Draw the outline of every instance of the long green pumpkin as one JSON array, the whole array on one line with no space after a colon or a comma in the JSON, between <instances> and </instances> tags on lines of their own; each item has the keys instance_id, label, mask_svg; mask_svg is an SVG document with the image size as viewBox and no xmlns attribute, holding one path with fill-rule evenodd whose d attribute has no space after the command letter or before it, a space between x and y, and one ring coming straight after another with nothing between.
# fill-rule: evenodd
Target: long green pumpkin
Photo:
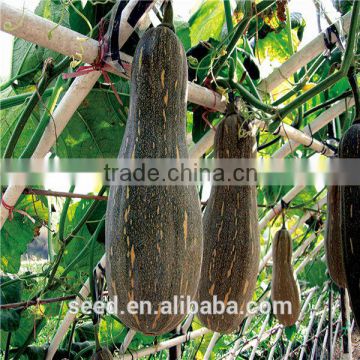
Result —
<instances>
[{"instance_id":1,"label":"long green pumpkin","mask_svg":"<svg viewBox=\"0 0 360 360\"><path fill-rule=\"evenodd\" d=\"M340 187L335 185L331 186L328 186L327 203L327 218L325 240L325 251L329 274L334 282L341 288L346 288L346 279L345 268L343 258L343 253L341 235L341 224L340 201Z\"/></svg>"},{"instance_id":2,"label":"long green pumpkin","mask_svg":"<svg viewBox=\"0 0 360 360\"><path fill-rule=\"evenodd\" d=\"M346 280L351 306L356 322L360 327L360 237L360 186L341 186L340 199L341 197L341 227L344 265L345 265ZM360 124L353 124L346 132L341 140L339 148L339 158L360 158ZM358 169L353 170L358 172Z\"/></svg>"},{"instance_id":3,"label":"long green pumpkin","mask_svg":"<svg viewBox=\"0 0 360 360\"><path fill-rule=\"evenodd\" d=\"M107 256L106 275L111 299L117 296L118 316L126 326L149 335L158 335L171 331L179 324L186 314L172 314L130 314L125 307L129 301L149 301L153 310L158 311L161 301L174 302L174 296L194 298L199 280L202 254L202 235L200 203L195 186L111 186L106 217L106 250ZM188 158L185 129L186 123L187 65L184 48L172 30L165 26L160 26L146 32L138 44L133 60L131 84L131 97L128 121L119 157L140 159L145 158Z\"/></svg>"},{"instance_id":4,"label":"long green pumpkin","mask_svg":"<svg viewBox=\"0 0 360 360\"><path fill-rule=\"evenodd\" d=\"M257 207L256 186L245 185L243 186L213 186L210 195L203 218L204 236L204 253L198 295L200 303L205 301L213 303L216 295L218 301L222 301L226 307L231 302L237 302L238 314L199 314L200 321L211 330L224 333L230 333L237 329L246 315L246 305L252 298L256 283L259 263L259 237ZM230 109L230 112L218 126L214 144L216 158L237 159L235 158L250 159L256 157L256 145L254 136L250 133L250 129L241 117Z\"/></svg>"}]
</instances>

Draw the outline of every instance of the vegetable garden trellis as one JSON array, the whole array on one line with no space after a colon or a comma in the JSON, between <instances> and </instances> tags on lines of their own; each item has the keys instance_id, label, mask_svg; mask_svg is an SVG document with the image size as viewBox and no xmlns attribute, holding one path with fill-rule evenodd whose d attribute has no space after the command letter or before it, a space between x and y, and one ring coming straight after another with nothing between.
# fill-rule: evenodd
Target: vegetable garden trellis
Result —
<instances>
[{"instance_id":1,"label":"vegetable garden trellis","mask_svg":"<svg viewBox=\"0 0 360 360\"><path fill-rule=\"evenodd\" d=\"M55 24L32 15L23 13L1 2L1 29L45 47L50 48L71 57L79 51L79 42L81 48L83 61L91 63L97 55L98 42L88 38L84 42L77 39L85 37L61 26L54 28ZM56 127L50 122L33 156L35 158L41 158L45 156L80 104L100 77L100 72L95 72L80 78L76 79L54 112L53 116ZM282 124L275 132L290 140L275 153L274 157L283 158L294 150L298 144L309 145L314 150L329 156L333 155L333 150L311 136L336 117L355 104L353 99L345 99L340 101L332 107L319 115L317 119L301 131L293 128L286 124ZM321 34L306 47L291 58L260 83L259 88L265 93L269 92L284 81L326 48ZM225 98L209 89L190 83L189 88L189 101L210 108L223 112L225 107ZM129 359L147 355L188 341L199 336L205 335L209 330L203 328L161 343L153 348L149 348L123 357ZM271 220L279 214L283 207L283 202L288 203L303 190L304 186L297 186L284 196L260 221L260 228L265 228ZM62 337L75 317L68 314L65 318L50 346L47 356L50 359L60 343ZM212 144L213 133L209 132L202 140L191 148L192 157L201 157ZM15 204L23 189L22 187L10 185L3 198L7 204ZM265 334L264 340L273 333L265 330L267 317L260 332L260 337L255 339L251 344L247 344L241 351L253 347L251 357L255 356L257 347ZM300 265L296 270L300 272L314 255L321 250L323 244L321 241L311 253ZM311 235L295 255L299 257L315 236ZM2 204L1 213L1 228L8 217L8 211ZM214 334L206 353L208 357L219 336ZM122 350L124 353L134 334L129 331ZM343 18L343 26L346 31L350 25L350 13ZM87 282L79 293L84 297L88 296L89 291ZM256 123L263 129L268 125L264 122ZM51 29L53 36L51 40L46 36ZM25 26L31 25L30 32ZM289 353L292 347L289 343L288 349ZM20 25L12 27L10 23ZM320 207L326 201L320 201ZM321 331L320 324L317 331ZM334 345L336 340L335 334Z\"/></svg>"},{"instance_id":2,"label":"vegetable garden trellis","mask_svg":"<svg viewBox=\"0 0 360 360\"><path fill-rule=\"evenodd\" d=\"M4 3L0 3L1 7L1 29L14 35L69 56L79 53L79 46L81 50L82 61L91 63L97 56L98 44L95 40L87 38L75 32L32 14L27 14ZM290 59L272 73L269 77L262 82L266 84L267 91L271 91L273 86L284 81L287 74L293 73L326 48L324 44L323 37L320 35L311 42L311 47L305 47L294 55L297 60ZM68 93L68 103L61 103L56 111L62 113L58 108L62 109L62 104L68 109L67 116L59 119L56 125L58 136L77 108L101 75L95 71L90 78L77 78ZM202 88L190 82L188 100L208 108L224 111L225 99L218 94L206 88ZM47 140L43 144L42 140L32 157L43 157L49 150L56 139L52 123L50 123L42 138ZM213 136L210 132L200 143L190 150L190 157L201 156L211 144ZM11 206L16 202L22 190L20 187L10 186L4 196L4 201ZM1 204L0 229L6 220L9 211ZM348 29L350 16L346 15L344 19L343 29ZM328 114L327 121L332 121L331 116L341 114L336 112ZM304 137L297 132L296 140L300 141L299 136ZM47 35L52 30L52 36L51 41ZM53 118L57 120L57 113L54 113ZM78 86L82 86L82 91L78 91ZM305 141L312 140L305 137ZM201 150L201 155L197 149Z\"/></svg>"}]
</instances>

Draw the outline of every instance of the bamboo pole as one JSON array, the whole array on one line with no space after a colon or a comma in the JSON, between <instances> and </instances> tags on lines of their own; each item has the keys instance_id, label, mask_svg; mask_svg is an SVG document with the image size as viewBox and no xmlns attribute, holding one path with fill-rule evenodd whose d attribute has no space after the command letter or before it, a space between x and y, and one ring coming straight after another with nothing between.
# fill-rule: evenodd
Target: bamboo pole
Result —
<instances>
[{"instance_id":1,"label":"bamboo pole","mask_svg":"<svg viewBox=\"0 0 360 360\"><path fill-rule=\"evenodd\" d=\"M318 55L327 50L324 40L324 33L320 33L311 41L289 59L276 69L259 84L259 90L265 93L269 93L285 81L293 74L303 67ZM341 26L344 32L348 32L350 26L351 14L350 12L344 16L335 24L339 30ZM332 33L332 41L336 42L336 37Z\"/></svg>"},{"instance_id":2,"label":"bamboo pole","mask_svg":"<svg viewBox=\"0 0 360 360\"><path fill-rule=\"evenodd\" d=\"M268 360L272 360L273 359L276 347L276 346L282 335L284 330L283 326L280 326L278 330L276 332L276 336L274 342L271 347L270 354L269 352Z\"/></svg>"},{"instance_id":3,"label":"bamboo pole","mask_svg":"<svg viewBox=\"0 0 360 360\"><path fill-rule=\"evenodd\" d=\"M309 289L308 296L301 310L297 324L297 329L305 316L306 309L308 305L316 290L316 287ZM239 353L239 349L241 345L241 337L235 342L234 349L230 350L226 358L227 360L234 359ZM278 331L282 332L283 328L278 325L276 329L268 330L259 341L261 342L273 335L271 330L274 330L278 337L280 338L281 334L279 336ZM245 351L250 347L255 345L257 339L254 339L245 345L240 351ZM310 261L308 258L305 258L300 265L305 262L305 264L302 268ZM263 295L266 296L271 291L269 290ZM324 292L326 287L324 287L323 292ZM253 317L255 314L250 315ZM303 254L299 254L300 257ZM250 319L248 317L247 321ZM250 321L248 325L250 325ZM274 352L275 348L273 351Z\"/></svg>"},{"instance_id":4,"label":"bamboo pole","mask_svg":"<svg viewBox=\"0 0 360 360\"><path fill-rule=\"evenodd\" d=\"M318 324L312 349L310 359L315 359L315 358L317 347L319 336L321 332L322 328L326 315L326 311L324 309L321 316Z\"/></svg>"},{"instance_id":5,"label":"bamboo pole","mask_svg":"<svg viewBox=\"0 0 360 360\"><path fill-rule=\"evenodd\" d=\"M351 360L352 358L352 347L351 332L350 313L350 309L348 293L346 289L340 289L341 304L342 326L343 331L342 335L343 355L343 359L347 359Z\"/></svg>"},{"instance_id":6,"label":"bamboo pole","mask_svg":"<svg viewBox=\"0 0 360 360\"><path fill-rule=\"evenodd\" d=\"M84 76L76 78L53 113L53 121L50 121L46 128L42 137L32 157L33 158L44 158L51 148L55 143L57 138L61 133L81 103L83 101L97 81L101 73L97 71L96 71ZM11 178L10 180L10 184L3 196L5 203L11 206L15 205L18 199L26 186L11 185ZM8 217L9 211L1 203L0 214L0 229L1 229Z\"/></svg>"},{"instance_id":7,"label":"bamboo pole","mask_svg":"<svg viewBox=\"0 0 360 360\"><path fill-rule=\"evenodd\" d=\"M306 211L298 223L293 226L289 231L290 234L294 234L293 233L296 229L301 227L311 216L312 215L312 211ZM271 247L261 260L259 266L259 268L258 272L260 273L264 268L270 260L272 257L272 249ZM317 204L314 205L317 206L319 210L320 209L321 209L324 204L326 204L327 199L325 195ZM297 257L294 253L293 257ZM316 211L316 209L313 210Z\"/></svg>"},{"instance_id":8,"label":"bamboo pole","mask_svg":"<svg viewBox=\"0 0 360 360\"><path fill-rule=\"evenodd\" d=\"M131 329L130 328L128 332L126 335L122 344L121 343L120 352L119 350L120 355L124 355L127 350L131 342L136 334L136 331Z\"/></svg>"},{"instance_id":9,"label":"bamboo pole","mask_svg":"<svg viewBox=\"0 0 360 360\"><path fill-rule=\"evenodd\" d=\"M324 240L322 240L313 250L306 258L296 269L294 272L296 276L308 263L309 263L322 248L324 244Z\"/></svg>"},{"instance_id":10,"label":"bamboo pole","mask_svg":"<svg viewBox=\"0 0 360 360\"><path fill-rule=\"evenodd\" d=\"M294 149L301 144L310 148L317 152L321 153L326 156L333 156L334 152L327 146L321 142L313 138L311 134L315 133L347 109L353 106L354 102L353 98L348 98L350 99L340 101L332 107L321 114L310 124L311 131L309 125L302 130L299 130L285 123L281 123L280 127L274 132L290 141L277 151L272 157L277 158L285 158ZM213 144L215 135L214 131L210 130L195 144L190 149L189 154L190 158L200 158ZM264 121L258 120L253 121L253 125L259 128L260 131L267 131L267 125Z\"/></svg>"},{"instance_id":11,"label":"bamboo pole","mask_svg":"<svg viewBox=\"0 0 360 360\"><path fill-rule=\"evenodd\" d=\"M215 346L217 341L220 337L220 333L216 332L215 331L209 343L206 351L204 355L203 360L209 360L211 357L212 351Z\"/></svg>"},{"instance_id":12,"label":"bamboo pole","mask_svg":"<svg viewBox=\"0 0 360 360\"><path fill-rule=\"evenodd\" d=\"M327 345L329 331L327 327L323 340L323 343L321 349L320 360L323 360L324 358L326 347L326 343Z\"/></svg>"},{"instance_id":13,"label":"bamboo pole","mask_svg":"<svg viewBox=\"0 0 360 360\"><path fill-rule=\"evenodd\" d=\"M334 355L337 339L340 330L341 324L341 312L338 317L336 326L332 341L331 350L331 357L329 357L330 360L334 359Z\"/></svg>"},{"instance_id":14,"label":"bamboo pole","mask_svg":"<svg viewBox=\"0 0 360 360\"><path fill-rule=\"evenodd\" d=\"M63 337L66 333L69 327L76 317L76 313L71 313L73 312L68 311L58 329L56 333L49 346L46 357L46 360L51 360L56 352L60 344ZM82 304L84 299L89 295L90 291L90 284L88 278L81 289L79 293L80 295L74 300L79 308ZM104 269L105 266L106 258L104 254L99 263ZM97 265L96 270L97 276L100 276L101 269Z\"/></svg>"},{"instance_id":15,"label":"bamboo pole","mask_svg":"<svg viewBox=\"0 0 360 360\"><path fill-rule=\"evenodd\" d=\"M0 26L2 30L13 35L68 56L81 56L82 61L92 63L97 56L98 52L98 42L74 31L61 26L57 26L52 22L31 13L25 12L1 2L0 4L2 8L0 20ZM189 101L202 106L224 112L226 107L226 101L224 97L217 93L194 83L189 82L188 97ZM190 152L193 158L201 156L213 143L213 133L209 132L206 136L202 138ZM284 125L284 129L280 129L282 136L289 136L290 132L294 137L294 140L307 145L311 139L300 131ZM311 147L320 152L324 150L324 145L316 141ZM51 30L52 37L49 39L48 34ZM325 149L330 155L331 149ZM125 59L130 62L131 58ZM117 74L123 77L124 74ZM36 29L35 33L32 29ZM295 56L300 53L296 53Z\"/></svg>"},{"instance_id":16,"label":"bamboo pole","mask_svg":"<svg viewBox=\"0 0 360 360\"><path fill-rule=\"evenodd\" d=\"M309 322L307 327L306 332L304 336L302 345L301 346L301 350L299 358L299 360L302 360L305 355L306 347L310 333L312 329L313 324L315 320L317 309L318 311L319 306L315 306L315 307L311 312ZM325 310L323 310L322 315L326 314L325 313ZM318 302L317 305L319 304Z\"/></svg>"},{"instance_id":17,"label":"bamboo pole","mask_svg":"<svg viewBox=\"0 0 360 360\"><path fill-rule=\"evenodd\" d=\"M151 347L145 348L138 351L134 351L130 354L126 354L120 357L113 357L118 359L127 360L133 360L141 358L169 348L185 342L191 340L195 339L204 335L205 335L211 331L204 327L189 333L185 335L181 335L172 339L167 340L160 342L156 345Z\"/></svg>"},{"instance_id":18,"label":"bamboo pole","mask_svg":"<svg viewBox=\"0 0 360 360\"><path fill-rule=\"evenodd\" d=\"M298 330L299 325L302 321L304 319L307 308L316 291L316 288L312 288L309 293L302 307L300 312L298 321L296 325L296 326ZM276 347L276 345L280 338L283 332L284 328L283 326L278 329L275 340L271 348L271 350L269 354L268 360L272 360Z\"/></svg>"},{"instance_id":19,"label":"bamboo pole","mask_svg":"<svg viewBox=\"0 0 360 360\"><path fill-rule=\"evenodd\" d=\"M275 216L279 215L282 209L282 203L280 200L274 207L274 208L268 211L264 217L260 220L259 224L259 228L260 230L264 229L267 225ZM281 199L286 203L288 203L298 195L298 194L306 187L302 185L298 185L294 187Z\"/></svg>"},{"instance_id":20,"label":"bamboo pole","mask_svg":"<svg viewBox=\"0 0 360 360\"><path fill-rule=\"evenodd\" d=\"M312 315L317 311L321 304L328 286L328 283L326 283L323 290L318 299L314 307L311 311L310 319L308 329L311 324L312 327L311 317L315 315ZM285 357L284 355L284 360L287 360L289 357L291 349L293 342L294 341L290 340L287 347ZM299 319L296 324L296 329L298 330L300 322L303 320L299 318Z\"/></svg>"},{"instance_id":21,"label":"bamboo pole","mask_svg":"<svg viewBox=\"0 0 360 360\"><path fill-rule=\"evenodd\" d=\"M256 355L256 351L263 337L266 327L269 322L271 313L268 313L264 321L258 334L258 338L256 340L251 353L249 360L254 360Z\"/></svg>"},{"instance_id":22,"label":"bamboo pole","mask_svg":"<svg viewBox=\"0 0 360 360\"><path fill-rule=\"evenodd\" d=\"M292 152L301 144L305 145L309 145L312 138L311 134L315 134L322 128L329 123L335 118L350 108L354 105L354 98L346 98L346 99L339 101L327 110L323 112L313 121L302 130L303 133L307 135L307 137L311 140L305 143L295 139L295 138L288 135L289 141L273 154L272 158L284 158ZM310 147L316 151L311 145Z\"/></svg>"},{"instance_id":23,"label":"bamboo pole","mask_svg":"<svg viewBox=\"0 0 360 360\"><path fill-rule=\"evenodd\" d=\"M21 38L69 57L75 57L83 62L89 63L93 63L98 55L98 42L79 33L29 12L18 9L4 2L0 2L1 9L0 14L0 29L16 37ZM226 101L225 97L213 91L190 82L189 81L188 94L188 100L196 104L219 111L224 112L226 107ZM131 63L132 58L125 54L121 53L121 59ZM120 76L128 78L128 75L122 74L113 69L112 72ZM52 36L49 39L48 35L50 32Z\"/></svg>"},{"instance_id":24,"label":"bamboo pole","mask_svg":"<svg viewBox=\"0 0 360 360\"><path fill-rule=\"evenodd\" d=\"M298 144L302 144L307 146L317 152L329 157L334 155L333 150L323 143L317 140L312 138L310 134L308 134L304 131L299 130L285 123L281 123L280 127L274 132L285 138L290 139L295 143L295 140ZM267 125L265 122L257 120L255 123L259 128L262 132L267 129ZM280 152L278 151L271 157L276 158L282 158L286 157Z\"/></svg>"},{"instance_id":25,"label":"bamboo pole","mask_svg":"<svg viewBox=\"0 0 360 360\"><path fill-rule=\"evenodd\" d=\"M232 360L236 357L241 345L242 341L245 337L246 336L240 336L235 342L234 346L228 353L225 358L227 360ZM244 328L243 326L242 334L245 334L251 323L252 319L255 315L256 314L251 314L246 318Z\"/></svg>"}]
</instances>

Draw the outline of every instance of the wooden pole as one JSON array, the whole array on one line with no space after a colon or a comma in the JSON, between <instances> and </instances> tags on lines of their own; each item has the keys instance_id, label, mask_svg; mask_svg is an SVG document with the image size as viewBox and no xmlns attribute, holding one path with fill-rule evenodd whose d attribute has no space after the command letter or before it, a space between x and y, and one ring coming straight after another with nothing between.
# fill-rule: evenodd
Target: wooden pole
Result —
<instances>
[{"instance_id":1,"label":"wooden pole","mask_svg":"<svg viewBox=\"0 0 360 360\"><path fill-rule=\"evenodd\" d=\"M273 154L272 158L284 158L288 155L292 153L300 144L307 145L311 144L312 134L316 133L326 125L338 116L354 105L354 98L347 98L336 103L331 107L327 110L322 113L301 131L306 135L308 142L298 141L301 139L296 140L295 137L289 136L288 135L289 141ZM318 151L312 146L309 147L316 151ZM310 138L310 143L308 140ZM331 155L329 151L330 157Z\"/></svg>"},{"instance_id":2,"label":"wooden pole","mask_svg":"<svg viewBox=\"0 0 360 360\"><path fill-rule=\"evenodd\" d=\"M189 333L186 335L181 335L172 339L166 340L161 342L154 346L145 348L137 351L132 351L132 353L123 355L119 357L113 357L118 359L127 360L133 360L142 358L163 350L169 349L169 348L185 342L191 340L195 339L204 335L205 335L211 331L204 327Z\"/></svg>"},{"instance_id":3,"label":"wooden pole","mask_svg":"<svg viewBox=\"0 0 360 360\"><path fill-rule=\"evenodd\" d=\"M57 138L61 133L79 106L91 90L99 78L101 73L97 71L96 71L84 76L76 78L53 113L53 121L50 121L46 128L32 157L33 158L44 158L51 148L55 143ZM12 180L10 177L10 184L3 196L5 203L13 207L22 193L25 187L11 184ZM0 214L0 230L7 219L9 212L1 203Z\"/></svg>"},{"instance_id":4,"label":"wooden pole","mask_svg":"<svg viewBox=\"0 0 360 360\"><path fill-rule=\"evenodd\" d=\"M4 2L0 2L1 11L0 12L0 29L14 36L36 44L40 46L70 57L75 57L86 63L93 63L98 55L98 42L88 37L29 12L18 9ZM190 82L189 81L188 94L188 100L196 104L219 111L224 112L226 108L226 98L218 93ZM131 63L133 58L121 52L121 59ZM120 76L128 78L129 74L118 73L114 68L110 71ZM52 37L47 36L51 32Z\"/></svg>"},{"instance_id":5,"label":"wooden pole","mask_svg":"<svg viewBox=\"0 0 360 360\"><path fill-rule=\"evenodd\" d=\"M69 311L66 314L49 346L46 357L46 360L51 360L56 352L60 344L63 337L66 333L69 327L73 322L77 314ZM79 292L80 296L79 296L74 300L79 308L82 304L84 299L89 295L90 291L90 284L88 278ZM104 269L106 260L106 259L104 254L99 263ZM97 266L96 268L97 276L101 275L100 274L100 268Z\"/></svg>"},{"instance_id":6,"label":"wooden pole","mask_svg":"<svg viewBox=\"0 0 360 360\"><path fill-rule=\"evenodd\" d=\"M332 306L333 298L332 285L332 281L330 281L329 292L329 294L328 305L329 303L328 310L329 317L328 322L328 345L327 343L328 349L328 353L329 359L332 359L332 348L331 344L332 344L333 319Z\"/></svg>"},{"instance_id":7,"label":"wooden pole","mask_svg":"<svg viewBox=\"0 0 360 360\"><path fill-rule=\"evenodd\" d=\"M324 34L320 33L311 41L284 63L276 69L259 84L259 90L265 93L269 93L285 81L298 70L306 65L314 58L323 52L327 50L324 40ZM349 13L344 16L335 24L338 29L342 28L346 32L349 30L351 17L351 13ZM332 34L332 40L335 44L336 39L334 34Z\"/></svg>"},{"instance_id":8,"label":"wooden pole","mask_svg":"<svg viewBox=\"0 0 360 360\"><path fill-rule=\"evenodd\" d=\"M216 332L215 331L209 343L206 351L204 355L203 360L209 360L211 357L212 351L215 346L217 341L220 337L220 333Z\"/></svg>"},{"instance_id":9,"label":"wooden pole","mask_svg":"<svg viewBox=\"0 0 360 360\"><path fill-rule=\"evenodd\" d=\"M350 316L349 301L348 294L346 289L341 288L340 291L341 313L342 331L343 359L347 359L352 360L351 331Z\"/></svg>"}]
</instances>

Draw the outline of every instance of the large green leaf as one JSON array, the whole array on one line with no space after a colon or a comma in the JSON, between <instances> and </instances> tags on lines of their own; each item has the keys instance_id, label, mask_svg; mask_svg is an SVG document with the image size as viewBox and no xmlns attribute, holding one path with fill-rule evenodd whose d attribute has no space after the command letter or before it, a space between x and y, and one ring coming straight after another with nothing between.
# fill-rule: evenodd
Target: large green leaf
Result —
<instances>
[{"instance_id":1,"label":"large green leaf","mask_svg":"<svg viewBox=\"0 0 360 360\"><path fill-rule=\"evenodd\" d=\"M200 41L204 41L212 37L213 38L219 40L221 35L221 33L225 20L224 6L222 1L205 1L195 13L191 17L189 21L190 31L191 44L192 46L196 44Z\"/></svg>"},{"instance_id":2,"label":"large green leaf","mask_svg":"<svg viewBox=\"0 0 360 360\"><path fill-rule=\"evenodd\" d=\"M0 311L0 326L1 330L8 331L15 331L18 329L20 322L20 315L18 311L14 309L9 309ZM15 282L3 288L2 286L0 289L0 304L7 304L19 302L21 299L21 282ZM0 285L12 279L8 277L0 276Z\"/></svg>"},{"instance_id":3,"label":"large green leaf","mask_svg":"<svg viewBox=\"0 0 360 360\"><path fill-rule=\"evenodd\" d=\"M327 277L326 272L327 268L325 262L320 259L316 259L307 265L306 266L302 272L300 272L299 276L299 280L305 281L307 283L307 287L311 288L317 286L321 287L327 281Z\"/></svg>"},{"instance_id":4,"label":"large green leaf","mask_svg":"<svg viewBox=\"0 0 360 360\"><path fill-rule=\"evenodd\" d=\"M121 96L124 106L119 104L111 90L93 89L78 109L59 138L56 148L56 153L59 157L66 158L77 158L116 157L118 154L125 128L128 104L128 96Z\"/></svg>"},{"instance_id":5,"label":"large green leaf","mask_svg":"<svg viewBox=\"0 0 360 360\"><path fill-rule=\"evenodd\" d=\"M72 270L77 274L72 277L72 280L77 283L77 281L81 282L82 278L82 272L87 274L89 269L89 262L90 246L89 242L91 235L87 227L88 226L83 226L79 233L75 236L67 247L61 262L61 266L65 268L69 266L80 252L84 251L81 257ZM83 200L71 204L68 210L65 225L65 234L70 233L72 229L76 226L85 213L91 201L87 200ZM99 260L104 253L104 245L97 242L95 246L95 254L94 258L95 262Z\"/></svg>"},{"instance_id":6,"label":"large green leaf","mask_svg":"<svg viewBox=\"0 0 360 360\"><path fill-rule=\"evenodd\" d=\"M42 316L39 308L36 308L24 310L21 314L20 325L16 331L12 332L11 341L11 347L20 347L25 344L29 344L35 341L36 337L44 326L47 320ZM1 330L0 334L1 344L1 348L4 349L6 344L7 332Z\"/></svg>"},{"instance_id":7,"label":"large green leaf","mask_svg":"<svg viewBox=\"0 0 360 360\"><path fill-rule=\"evenodd\" d=\"M34 218L36 222L35 224L27 217L14 211L14 216L12 220L7 220L1 231L0 248L1 246L1 256L0 269L7 273L16 273L19 271L21 260L21 255L25 253L27 249L27 245L33 240L35 228L39 227L38 220L47 221L47 216L48 214L46 208L43 203L38 200L33 200L32 196L23 196L15 209L24 211L33 218Z\"/></svg>"},{"instance_id":8,"label":"large green leaf","mask_svg":"<svg viewBox=\"0 0 360 360\"><path fill-rule=\"evenodd\" d=\"M289 45L287 32L285 28L279 32L272 32L268 34L264 39L259 39L257 46L257 53L262 61L267 58L271 61L277 61L282 63L289 59L291 55L291 49ZM292 29L292 35L295 51L298 46L299 42L296 31Z\"/></svg>"}]
</instances>

